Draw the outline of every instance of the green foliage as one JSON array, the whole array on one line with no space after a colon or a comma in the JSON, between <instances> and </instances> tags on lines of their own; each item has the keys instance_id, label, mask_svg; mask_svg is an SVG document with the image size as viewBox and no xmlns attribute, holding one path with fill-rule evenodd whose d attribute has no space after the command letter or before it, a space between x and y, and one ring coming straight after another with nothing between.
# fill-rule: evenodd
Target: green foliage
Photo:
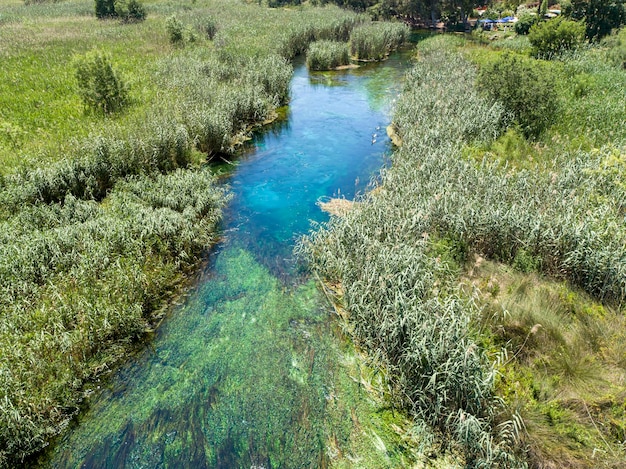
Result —
<instances>
[{"instance_id":1,"label":"green foliage","mask_svg":"<svg viewBox=\"0 0 626 469\"><path fill-rule=\"evenodd\" d=\"M98 51L93 51L77 59L75 76L77 81L80 96L86 109L105 115L120 111L129 103L128 86L114 69L109 57Z\"/></svg>"},{"instance_id":2,"label":"green foliage","mask_svg":"<svg viewBox=\"0 0 626 469\"><path fill-rule=\"evenodd\" d=\"M585 27L583 23L567 20L561 16L532 26L529 32L529 40L532 46L535 56L549 59L563 52L575 49L580 46L583 41L585 32Z\"/></svg>"},{"instance_id":3,"label":"green foliage","mask_svg":"<svg viewBox=\"0 0 626 469\"><path fill-rule=\"evenodd\" d=\"M125 22L129 23L133 23L140 22L145 20L147 15L145 8L143 4L137 0L129 0L127 1L120 1L116 2L115 6L116 12L120 19Z\"/></svg>"},{"instance_id":4,"label":"green foliage","mask_svg":"<svg viewBox=\"0 0 626 469\"><path fill-rule=\"evenodd\" d=\"M311 70L331 70L340 66L347 65L350 63L350 57L348 44L334 41L317 41L310 44L306 57L307 67Z\"/></svg>"},{"instance_id":5,"label":"green foliage","mask_svg":"<svg viewBox=\"0 0 626 469\"><path fill-rule=\"evenodd\" d=\"M197 24L198 28L209 40L213 40L218 31L218 27L217 23L213 17L209 17L199 20Z\"/></svg>"},{"instance_id":6,"label":"green foliage","mask_svg":"<svg viewBox=\"0 0 626 469\"><path fill-rule=\"evenodd\" d=\"M528 273L540 270L541 264L541 258L534 256L522 248L518 250L514 257L511 265L517 270L524 273Z\"/></svg>"},{"instance_id":7,"label":"green foliage","mask_svg":"<svg viewBox=\"0 0 626 469\"><path fill-rule=\"evenodd\" d=\"M227 0L215 5L177 5L160 2L150 4L153 18L128 29L117 22L96 22L92 12L82 4L64 2L45 6L22 6L11 14L11 29L0 28L1 40L8 45L0 72L0 105L3 114L0 126L0 280L0 368L12 371L0 374L0 466L20 467L23 458L38 450L62 430L84 396L85 385L120 360L150 325L159 309L198 261L200 255L216 238L219 209L228 198L208 171L194 170L209 155L230 151L249 134L252 126L273 117L275 109L288 101L292 67L287 59L316 39L348 39L352 27L367 19L335 8L274 11ZM75 93L71 56L97 46L115 59L141 99L114 119L101 119L95 113L82 113L80 100ZM195 44L188 41L189 26L182 26L186 49L167 47L168 39L163 30L167 16L177 15L183 25L203 24L208 18L220 26L216 47L207 48L199 32Z\"/></svg>"},{"instance_id":8,"label":"green foliage","mask_svg":"<svg viewBox=\"0 0 626 469\"><path fill-rule=\"evenodd\" d=\"M98 19L103 19L110 18L118 16L115 9L115 0L95 0L95 14Z\"/></svg>"},{"instance_id":9,"label":"green foliage","mask_svg":"<svg viewBox=\"0 0 626 469\"><path fill-rule=\"evenodd\" d=\"M532 27L539 21L539 17L536 15L530 13L526 13L518 19L518 20L515 24L515 33L522 35L527 35Z\"/></svg>"},{"instance_id":10,"label":"green foliage","mask_svg":"<svg viewBox=\"0 0 626 469\"><path fill-rule=\"evenodd\" d=\"M502 107L487 102L473 89L474 71L459 55L448 52L448 38L439 38L421 44L420 55L423 59L408 75L404 92L397 105L394 121L404 141L392 168L383 172L380 190L364 199L342 218L333 218L299 246L319 274L333 284L341 284L342 294L336 299L347 311L355 342L383 363L394 399L417 417L438 428L461 448L468 463L477 467L524 467L514 454L515 431L513 422L505 422L497 430L492 426L498 407L493 394L493 372L475 338L471 325L472 306L455 295L452 283L467 252L467 238L456 231L435 227L449 216L432 210L449 193L450 183L440 179L446 172L431 166L434 162L451 159L458 161L453 149L460 141L490 139L499 132ZM449 180L455 180L459 173L454 173Z\"/></svg>"},{"instance_id":11,"label":"green foliage","mask_svg":"<svg viewBox=\"0 0 626 469\"><path fill-rule=\"evenodd\" d=\"M526 455L515 457L516 449L526 447L524 425L518 417L499 412L494 400L494 381L488 381L490 364L482 359L482 342L471 331L475 308L455 296L457 281L448 238L485 258L498 259L521 270L539 269L542 274L564 278L599 300L620 308L626 303L625 239L624 217L623 152L607 147L593 151L578 150L555 157L545 170L517 170L486 159L468 161L461 156L467 142L489 142L502 132L503 107L479 95L473 87L474 69L450 51L451 38L435 38L419 44L420 61L407 78L406 87L395 108L394 123L404 143L394 155L393 166L381 173L380 188L362 199L342 218L335 217L311 235L301 247L321 276L342 287L337 300L348 312L356 343L383 361L395 398L417 415L436 425L459 444L472 467L523 467ZM581 390L596 383L599 375L618 383L612 368L623 351L624 321L619 312L602 326L585 316L602 316L603 307L579 308L549 296L534 306L521 299L520 315L506 319L502 344L511 344L510 354L500 353L501 363L525 357L534 368L511 379L505 396L513 407L522 400L515 390L525 387L524 396L546 400L545 390L560 386L547 400L574 392L584 400L589 398ZM586 449L567 453L581 461L591 461L598 445L609 450L605 460L618 465L624 456L618 440L604 441L612 414L562 398L560 403L540 405L538 418L533 405L530 412L520 409L535 442L532 447L534 461L541 461L542 450L562 455L561 446ZM509 292L506 285L490 279L478 288L497 301ZM509 67L536 70L541 62L505 55L498 60ZM524 355L537 344L550 355ZM507 140L525 153L517 132ZM528 281L514 292L519 299L531 288ZM607 358L589 355L589 350L607 351ZM615 393L606 404L613 409L620 400ZM624 111L619 106L609 113L609 121ZM556 467L564 466L564 460L547 458ZM607 427L589 423L590 414ZM606 373L598 368L600 357L607 367ZM520 86L520 80L512 78L505 83ZM484 315L494 317L494 309L485 309ZM471 403L455 397L472 395ZM545 416L553 419L546 432ZM581 320L571 327L572 314ZM506 72L490 69L492 76ZM547 308L559 305L557 314ZM480 395L482 406L472 401ZM541 372L547 377L534 381ZM588 72L597 64L587 64Z\"/></svg>"},{"instance_id":12,"label":"green foliage","mask_svg":"<svg viewBox=\"0 0 626 469\"><path fill-rule=\"evenodd\" d=\"M167 18L165 26L169 41L171 44L178 45L182 43L184 38L183 32L184 30L184 26L180 19L173 15Z\"/></svg>"},{"instance_id":13,"label":"green foliage","mask_svg":"<svg viewBox=\"0 0 626 469\"><path fill-rule=\"evenodd\" d=\"M606 55L610 62L619 67L626 70L626 28L622 28L609 36L603 39L601 45L606 48Z\"/></svg>"},{"instance_id":14,"label":"green foliage","mask_svg":"<svg viewBox=\"0 0 626 469\"><path fill-rule=\"evenodd\" d=\"M557 101L546 73L540 73L538 69L540 65L537 61L512 53L505 53L494 62L483 66L478 76L478 85L485 95L502 103L512 114L515 120L527 137L538 137L553 121L558 108Z\"/></svg>"},{"instance_id":15,"label":"green foliage","mask_svg":"<svg viewBox=\"0 0 626 469\"><path fill-rule=\"evenodd\" d=\"M350 52L357 60L376 61L383 60L389 53L408 41L410 30L408 26L402 23L368 23L360 26L354 29L350 36Z\"/></svg>"},{"instance_id":16,"label":"green foliage","mask_svg":"<svg viewBox=\"0 0 626 469\"><path fill-rule=\"evenodd\" d=\"M601 467L618 467L624 459L620 424L615 425L615 416L624 415L623 397L624 386L614 375L615 358L623 348L622 342L626 329L623 314L605 307L562 282L555 282L536 275L524 275L498 264L484 262L472 269L472 283L479 289L479 302L483 305L481 323L491 331L491 340L506 348L507 354L502 354L498 387L500 394L510 406L519 409L525 424L523 443L529 446L530 464L534 466L585 464L589 461ZM495 298L486 291L486 284L497 285L499 292Z\"/></svg>"},{"instance_id":17,"label":"green foliage","mask_svg":"<svg viewBox=\"0 0 626 469\"><path fill-rule=\"evenodd\" d=\"M148 325L147 320L168 294L168 286L180 281L180 272L195 264L203 250L215 240L213 235L225 198L224 192L216 187L215 178L207 171L178 171L171 174L131 179L113 188L106 207L91 201L82 201L69 195L60 204L28 206L0 226L2 250L0 256L0 302L3 312L0 322L0 365L4 371L0 398L0 466L7 458L19 459L37 449L67 421L67 414L81 398L81 385L101 368L121 359L121 352L114 345L141 335Z\"/></svg>"},{"instance_id":18,"label":"green foliage","mask_svg":"<svg viewBox=\"0 0 626 469\"><path fill-rule=\"evenodd\" d=\"M564 13L573 19L579 21L584 21L586 26L585 33L586 37L591 41L597 41L610 34L612 30L620 27L626 23L626 9L622 0L573 0L566 5Z\"/></svg>"}]
</instances>

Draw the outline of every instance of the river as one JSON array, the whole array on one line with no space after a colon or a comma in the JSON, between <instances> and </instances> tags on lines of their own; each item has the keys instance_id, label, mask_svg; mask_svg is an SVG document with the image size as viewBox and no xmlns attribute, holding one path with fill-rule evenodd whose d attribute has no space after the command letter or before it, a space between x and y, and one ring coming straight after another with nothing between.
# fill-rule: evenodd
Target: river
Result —
<instances>
[{"instance_id":1,"label":"river","mask_svg":"<svg viewBox=\"0 0 626 469\"><path fill-rule=\"evenodd\" d=\"M321 293L291 253L296 239L311 228L311 222L322 222L329 217L315 203L322 198L336 196L351 198L367 189L368 182L389 156L390 143L384 131L390 120L390 108L409 64L408 53L394 54L387 62L346 71L310 74L302 63L296 62L291 88L291 100L283 119L257 135L229 165L224 178L235 196L224 216L222 242L213 250L198 283L168 315L146 348L128 361L89 398L89 406L51 450L46 467L130 468L189 467L301 468L326 466L340 455L355 451L355 429L368 419L358 413L371 404L359 384L345 374L349 359ZM373 445L385 461L393 459L394 443L377 434Z\"/></svg>"}]
</instances>

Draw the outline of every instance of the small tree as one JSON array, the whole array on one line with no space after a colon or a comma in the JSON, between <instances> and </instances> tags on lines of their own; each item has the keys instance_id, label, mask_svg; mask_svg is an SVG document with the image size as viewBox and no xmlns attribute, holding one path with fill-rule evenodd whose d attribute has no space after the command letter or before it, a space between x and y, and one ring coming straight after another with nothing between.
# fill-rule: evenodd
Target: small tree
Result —
<instances>
[{"instance_id":1,"label":"small tree","mask_svg":"<svg viewBox=\"0 0 626 469\"><path fill-rule=\"evenodd\" d=\"M128 87L120 77L114 70L109 57L99 52L92 52L77 60L75 74L77 81L80 95L86 108L106 115L121 110L128 102Z\"/></svg>"},{"instance_id":2,"label":"small tree","mask_svg":"<svg viewBox=\"0 0 626 469\"><path fill-rule=\"evenodd\" d=\"M585 25L579 22L567 20L562 17L558 17L532 26L529 32L529 41L533 48L534 53L537 57L546 58L551 58L556 55L565 51L575 49L583 42L585 34Z\"/></svg>"},{"instance_id":3,"label":"small tree","mask_svg":"<svg viewBox=\"0 0 626 469\"><path fill-rule=\"evenodd\" d=\"M115 9L115 0L95 0L95 11L96 17L100 19L111 18L117 16Z\"/></svg>"},{"instance_id":4,"label":"small tree","mask_svg":"<svg viewBox=\"0 0 626 469\"><path fill-rule=\"evenodd\" d=\"M543 130L549 126L558 109L556 98L550 87L550 80L546 78L546 74L539 71L537 60L513 54L505 54L494 63L484 66L480 71L478 78L478 86L489 97L502 103L510 112L526 137L535 138L539 136Z\"/></svg>"},{"instance_id":5,"label":"small tree","mask_svg":"<svg viewBox=\"0 0 626 469\"><path fill-rule=\"evenodd\" d=\"M586 26L585 36L591 41L596 41L608 35L614 29L618 28L626 23L626 10L624 4L624 0L572 0L571 3L566 3L564 11L565 14L575 20L583 20Z\"/></svg>"},{"instance_id":6,"label":"small tree","mask_svg":"<svg viewBox=\"0 0 626 469\"><path fill-rule=\"evenodd\" d=\"M137 0L129 0L127 1L120 1L116 3L116 12L121 19L125 22L130 23L140 22L145 20L146 16L146 11L144 5Z\"/></svg>"}]
</instances>

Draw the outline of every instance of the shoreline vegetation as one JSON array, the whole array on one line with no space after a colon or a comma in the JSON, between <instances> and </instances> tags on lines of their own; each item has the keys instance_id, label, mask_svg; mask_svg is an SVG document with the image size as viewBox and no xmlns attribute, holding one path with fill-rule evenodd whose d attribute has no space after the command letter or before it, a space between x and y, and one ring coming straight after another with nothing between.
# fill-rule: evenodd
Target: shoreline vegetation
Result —
<instances>
[{"instance_id":1,"label":"shoreline vegetation","mask_svg":"<svg viewBox=\"0 0 626 469\"><path fill-rule=\"evenodd\" d=\"M310 71L324 71L339 70L358 67L359 61L364 63L384 61L390 53L408 42L410 35L410 29L405 23L377 22L365 22L352 29L348 42L332 41L325 40L312 42L306 52L306 63Z\"/></svg>"},{"instance_id":2,"label":"shoreline vegetation","mask_svg":"<svg viewBox=\"0 0 626 469\"><path fill-rule=\"evenodd\" d=\"M417 46L417 60L396 107L392 127L403 143L394 153L391 167L383 170L374 190L352 203L342 202L329 221L302 239L298 247L346 323L344 330L386 378L390 403L413 416L419 441L429 441L433 431L447 442L448 451L462 455L467 467L565 467L569 468L620 467L626 458L624 444L626 427L624 341L624 309L626 291L624 210L626 170L626 130L613 128L626 117L617 89L626 85L624 71L603 61L603 50L592 49L554 61L528 58L520 44L496 43L486 47L469 38L442 36L424 40ZM485 75L499 59L518 73L538 67L551 84L556 109L542 127L518 127L512 101L497 101L484 90ZM585 81L585 92L576 92L577 83ZM523 90L524 77L516 81Z\"/></svg>"},{"instance_id":3,"label":"shoreline vegetation","mask_svg":"<svg viewBox=\"0 0 626 469\"><path fill-rule=\"evenodd\" d=\"M0 4L0 54L3 60L0 107L0 309L0 468L22 463L62 431L97 384L97 378L113 369L131 348L149 333L167 301L178 293L211 245L218 241L221 210L229 199L228 188L219 183L209 161L233 153L253 127L270 121L288 101L293 58L317 40L348 41L353 28L371 19L330 5L324 8L272 9L225 0L176 5L165 2L149 3L140 22L95 19L92 0L28 4L7 1ZM80 78L87 87L90 70L104 71L122 93L114 105L88 110L82 103L74 75L76 64L87 64L90 59L97 65L83 66Z\"/></svg>"},{"instance_id":4,"label":"shoreline vegetation","mask_svg":"<svg viewBox=\"0 0 626 469\"><path fill-rule=\"evenodd\" d=\"M468 467L619 468L626 459L626 325L624 318L626 295L626 139L625 76L617 47L601 45L558 54L539 55L525 36L486 42L480 33L468 37L442 36L423 40L388 131L396 146L391 167L382 170L375 189L354 202L335 198L319 204L332 218L296 246L341 316L343 330L366 356L392 408L411 417L406 442L435 450L438 461L461 458ZM288 101L293 58L320 44L318 66L360 60L382 60L409 37L404 24L371 22L370 17L333 7L268 8L229 0L203 0L178 6L161 0L149 3L138 22L95 19L93 0L36 3L0 0L0 261L0 468L21 465L61 433L103 376L152 331L168 301L178 294L218 237L221 213L230 196L210 162L233 154L254 127L271 121ZM82 100L75 69L93 58L117 87L118 100L93 110Z\"/></svg>"}]
</instances>

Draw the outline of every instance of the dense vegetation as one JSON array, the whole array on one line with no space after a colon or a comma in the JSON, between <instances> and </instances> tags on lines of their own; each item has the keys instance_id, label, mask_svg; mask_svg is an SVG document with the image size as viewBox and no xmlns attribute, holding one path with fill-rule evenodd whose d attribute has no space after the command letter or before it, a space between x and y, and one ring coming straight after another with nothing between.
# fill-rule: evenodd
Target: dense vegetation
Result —
<instances>
[{"instance_id":1,"label":"dense vegetation","mask_svg":"<svg viewBox=\"0 0 626 469\"><path fill-rule=\"evenodd\" d=\"M595 50L557 62L542 64L554 79L553 91L559 104L553 108L551 120L526 135L519 100L477 89L475 67L454 50L452 37L426 40L419 48L419 58L395 111L394 126L403 143L393 156L393 167L382 172L379 186L341 217L334 217L299 246L335 294L335 301L346 310L349 332L385 372L393 401L452 440L471 467L522 467L528 463L537 467L617 467L624 461L624 413L623 308L626 300L625 159L626 133L621 123L626 117L621 95L626 79L621 70L605 64L604 51ZM521 56L502 56L496 49L468 47L469 57L483 68L482 86L521 87L524 93L537 84L531 80L497 84L486 77L494 64L513 73L527 74L528 45ZM511 274L504 265L523 273ZM502 264L485 263L485 258Z\"/></svg>"},{"instance_id":2,"label":"dense vegetation","mask_svg":"<svg viewBox=\"0 0 626 469\"><path fill-rule=\"evenodd\" d=\"M149 332L166 300L179 287L217 237L217 224L228 195L204 162L230 152L246 137L252 126L275 118L277 108L287 102L292 68L289 61L316 40L348 41L352 28L368 18L334 8L275 11L223 0L178 7L168 3L150 3L144 22L129 22L123 19L96 20L92 1L23 5L4 2L0 10L0 52L4 63L0 73L0 311L0 466L13 465L43 446L69 422L94 378L111 368L129 349L133 341Z\"/></svg>"},{"instance_id":3,"label":"dense vegetation","mask_svg":"<svg viewBox=\"0 0 626 469\"><path fill-rule=\"evenodd\" d=\"M317 41L312 43L307 51L306 56L307 67L311 70L318 71L327 70L331 70L341 66L350 65L350 57L348 44L336 41Z\"/></svg>"}]
</instances>

